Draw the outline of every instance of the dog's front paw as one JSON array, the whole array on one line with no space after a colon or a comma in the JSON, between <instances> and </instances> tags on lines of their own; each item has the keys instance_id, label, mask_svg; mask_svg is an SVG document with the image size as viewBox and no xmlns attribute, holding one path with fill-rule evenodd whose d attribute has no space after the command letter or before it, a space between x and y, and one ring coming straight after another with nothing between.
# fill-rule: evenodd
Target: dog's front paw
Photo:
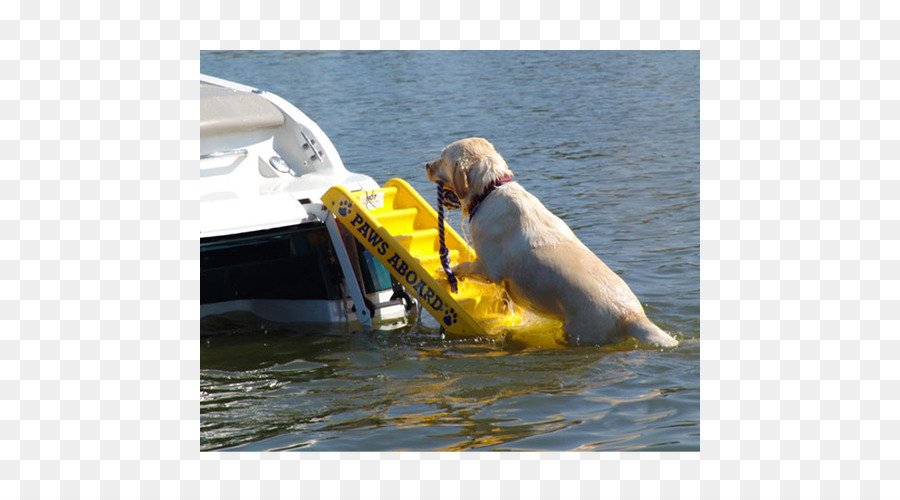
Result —
<instances>
[{"instance_id":1,"label":"dog's front paw","mask_svg":"<svg viewBox=\"0 0 900 500\"><path fill-rule=\"evenodd\" d=\"M494 281L489 277L479 261L468 261L466 262L462 262L452 268L454 275L456 275L458 279L471 278L480 281L488 282L489 283Z\"/></svg>"},{"instance_id":2,"label":"dog's front paw","mask_svg":"<svg viewBox=\"0 0 900 500\"><path fill-rule=\"evenodd\" d=\"M452 267L452 272L458 277L463 277L467 275L472 274L475 268L474 262L462 262Z\"/></svg>"}]
</instances>

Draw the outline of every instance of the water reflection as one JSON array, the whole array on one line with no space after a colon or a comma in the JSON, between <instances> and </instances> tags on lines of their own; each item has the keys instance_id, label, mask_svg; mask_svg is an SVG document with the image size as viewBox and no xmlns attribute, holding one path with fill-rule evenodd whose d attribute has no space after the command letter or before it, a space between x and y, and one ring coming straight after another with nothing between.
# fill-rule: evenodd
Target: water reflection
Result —
<instances>
[{"instance_id":1,"label":"water reflection","mask_svg":"<svg viewBox=\"0 0 900 500\"><path fill-rule=\"evenodd\" d=\"M515 351L473 340L442 340L435 331L413 327L391 332L349 332L325 334L294 327L207 336L201 348L201 449L356 450L432 450L639 449L656 446L694 446L700 438L673 426L673 419L698 424L689 411L695 400L680 408L662 400L680 392L695 392L697 388L660 390L649 386L657 369L663 377L671 375L657 365L656 357L672 354L626 346ZM679 439L656 440L653 433L665 428L678 430Z\"/></svg>"}]
</instances>

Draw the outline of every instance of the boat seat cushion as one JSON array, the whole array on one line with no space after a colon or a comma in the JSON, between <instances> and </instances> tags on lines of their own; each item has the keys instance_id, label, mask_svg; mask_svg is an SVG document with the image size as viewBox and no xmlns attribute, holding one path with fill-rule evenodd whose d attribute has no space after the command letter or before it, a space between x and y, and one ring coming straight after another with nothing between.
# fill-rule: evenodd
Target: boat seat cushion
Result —
<instances>
[{"instance_id":1,"label":"boat seat cushion","mask_svg":"<svg viewBox=\"0 0 900 500\"><path fill-rule=\"evenodd\" d=\"M283 115L276 107L263 97L249 92L241 92L201 82L200 104L201 118L200 132L203 137L248 131L281 126L285 120Z\"/></svg>"}]
</instances>

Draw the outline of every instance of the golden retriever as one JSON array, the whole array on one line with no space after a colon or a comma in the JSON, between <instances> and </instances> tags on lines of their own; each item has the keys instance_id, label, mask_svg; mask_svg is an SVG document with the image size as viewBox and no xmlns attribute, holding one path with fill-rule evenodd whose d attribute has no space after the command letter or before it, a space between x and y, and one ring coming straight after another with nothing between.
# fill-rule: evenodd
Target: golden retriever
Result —
<instances>
[{"instance_id":1,"label":"golden retriever","mask_svg":"<svg viewBox=\"0 0 900 500\"><path fill-rule=\"evenodd\" d=\"M459 264L454 270L460 277L473 276L503 284L513 300L540 314L561 320L571 343L597 345L620 342L628 335L643 343L668 347L677 345L678 341L649 321L640 303L626 283L581 242L569 227L519 184L511 180L512 172L492 144L482 138L466 138L448 145L439 158L426 165L427 178L434 182L442 181L446 189L452 190L460 200L464 216L468 214L471 239L478 256L475 261Z\"/></svg>"}]
</instances>

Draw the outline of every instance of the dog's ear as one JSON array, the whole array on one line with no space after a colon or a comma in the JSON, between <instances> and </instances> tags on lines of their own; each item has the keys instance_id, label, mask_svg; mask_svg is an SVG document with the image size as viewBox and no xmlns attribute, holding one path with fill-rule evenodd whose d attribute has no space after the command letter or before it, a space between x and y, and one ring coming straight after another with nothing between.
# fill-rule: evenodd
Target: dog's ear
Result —
<instances>
[{"instance_id":1,"label":"dog's ear","mask_svg":"<svg viewBox=\"0 0 900 500\"><path fill-rule=\"evenodd\" d=\"M454 190L458 198L462 200L466 198L468 193L468 177L466 169L459 160L456 160L453 165L453 182Z\"/></svg>"}]
</instances>

